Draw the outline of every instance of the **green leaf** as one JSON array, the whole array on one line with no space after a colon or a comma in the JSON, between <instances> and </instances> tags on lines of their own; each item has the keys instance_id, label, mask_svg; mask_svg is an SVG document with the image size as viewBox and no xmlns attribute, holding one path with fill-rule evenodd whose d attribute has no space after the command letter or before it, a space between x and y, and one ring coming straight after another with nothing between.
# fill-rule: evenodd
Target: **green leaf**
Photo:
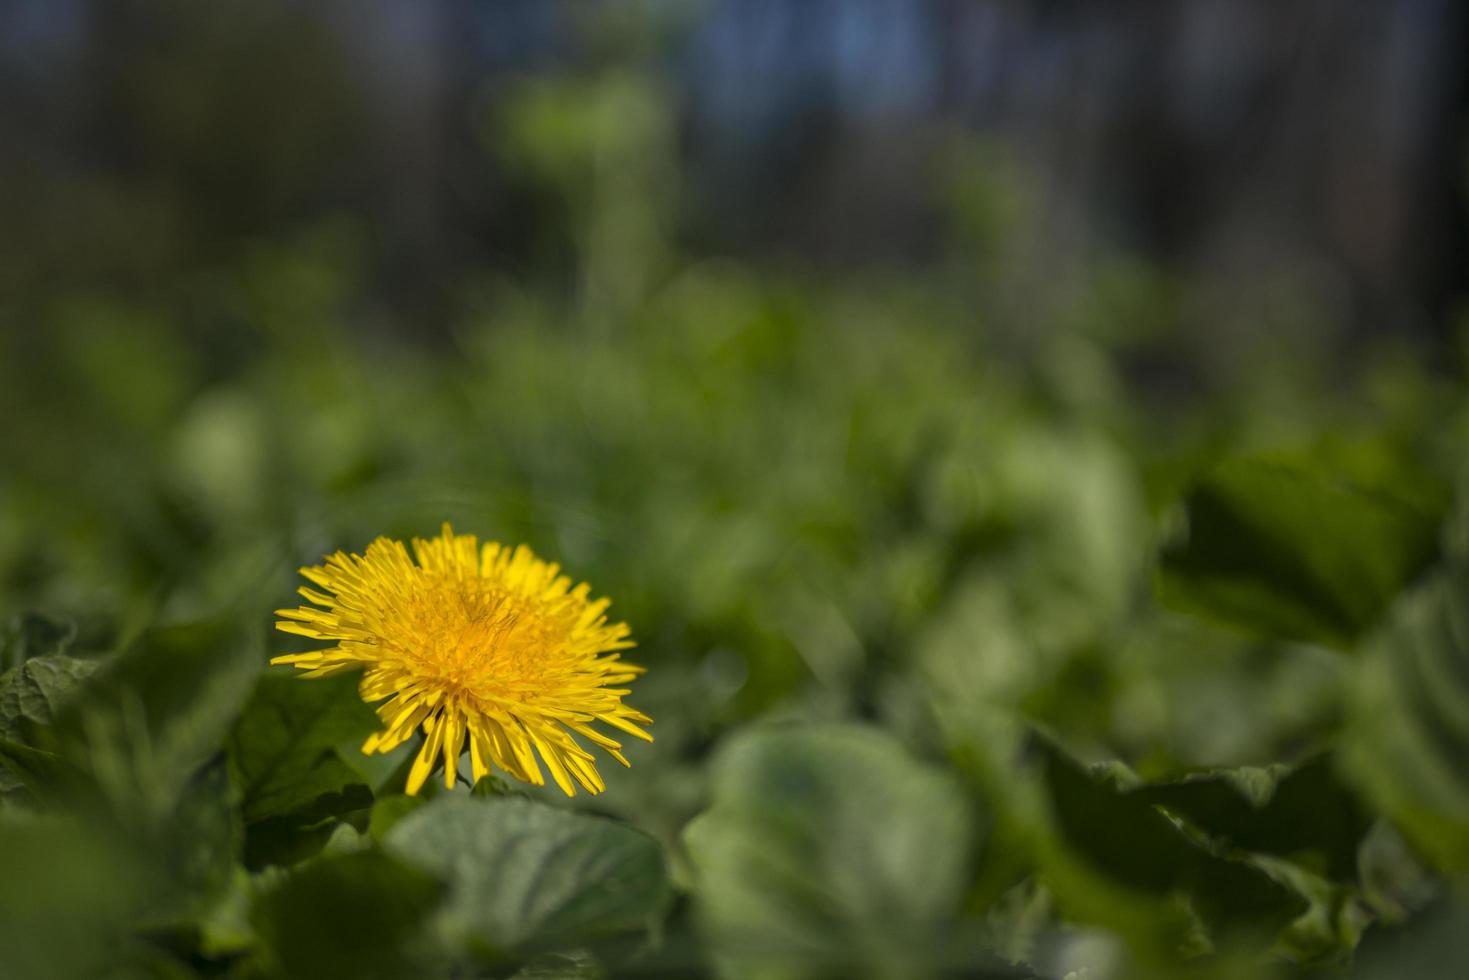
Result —
<instances>
[{"instance_id":1,"label":"green leaf","mask_svg":"<svg viewBox=\"0 0 1469 980\"><path fill-rule=\"evenodd\" d=\"M440 925L453 942L475 945L488 957L568 947L652 927L660 918L671 895L660 846L651 837L614 820L569 812L522 799L469 797L444 794L399 820L384 837L387 851L449 882L450 891Z\"/></svg>"},{"instance_id":2,"label":"green leaf","mask_svg":"<svg viewBox=\"0 0 1469 980\"><path fill-rule=\"evenodd\" d=\"M1047 740L1038 741L1056 829L1067 850L1102 875L1137 893L1162 898L1185 897L1212 933L1241 932L1267 941L1309 907L1306 901L1247 860L1216 855L1185 833L1144 798L1099 779Z\"/></svg>"},{"instance_id":3,"label":"green leaf","mask_svg":"<svg viewBox=\"0 0 1469 980\"><path fill-rule=\"evenodd\" d=\"M1399 601L1386 625L1369 642L1354 679L1352 708L1345 738L1345 759L1358 786L1401 827L1409 841L1442 870L1469 874L1469 568L1455 565L1446 568Z\"/></svg>"},{"instance_id":4,"label":"green leaf","mask_svg":"<svg viewBox=\"0 0 1469 980\"><path fill-rule=\"evenodd\" d=\"M1195 487L1186 499L1187 533L1164 549L1155 588L1164 604L1261 634L1347 648L1376 621L1405 583L1431 563L1438 550L1438 531L1448 500L1401 476L1402 486L1385 486L1383 482L1363 482L1363 474L1301 455L1239 458L1224 462Z\"/></svg>"},{"instance_id":5,"label":"green leaf","mask_svg":"<svg viewBox=\"0 0 1469 980\"><path fill-rule=\"evenodd\" d=\"M0 737L21 740L27 739L27 725L50 725L58 708L71 696L78 684L92 674L98 665L95 661L76 659L57 652L30 659L0 676Z\"/></svg>"},{"instance_id":6,"label":"green leaf","mask_svg":"<svg viewBox=\"0 0 1469 980\"><path fill-rule=\"evenodd\" d=\"M263 676L229 736L228 751L240 792L243 816L247 823L308 811L315 820L370 806L372 794L358 773L344 761L338 749L345 743L359 742L379 725L375 712L360 699L355 675L307 680L288 675Z\"/></svg>"},{"instance_id":7,"label":"green leaf","mask_svg":"<svg viewBox=\"0 0 1469 980\"><path fill-rule=\"evenodd\" d=\"M415 945L426 919L441 895L442 886L429 875L379 851L371 850L319 859L293 873L257 901L252 918L265 946L257 966L267 976L289 978L345 977L393 979L424 974L415 962Z\"/></svg>"},{"instance_id":8,"label":"green leaf","mask_svg":"<svg viewBox=\"0 0 1469 980\"><path fill-rule=\"evenodd\" d=\"M1175 782L1147 784L1130 791L1129 795L1166 808L1211 837L1221 846L1282 856L1340 882L1356 879L1358 847L1372 826L1372 816L1364 810L1356 794L1340 780L1333 757L1320 754L1297 767L1243 768L1194 774Z\"/></svg>"},{"instance_id":9,"label":"green leaf","mask_svg":"<svg viewBox=\"0 0 1469 980\"><path fill-rule=\"evenodd\" d=\"M132 647L97 670L56 715L51 729L55 751L94 778L98 790L111 808L139 826L154 826L165 820L194 776L219 750L264 661L260 634L227 621L158 628L145 633Z\"/></svg>"},{"instance_id":10,"label":"green leaf","mask_svg":"<svg viewBox=\"0 0 1469 980\"><path fill-rule=\"evenodd\" d=\"M33 726L49 726L57 709L63 705L81 682L95 670L97 662L77 659L58 653L36 655L0 676L0 786L0 799L12 798L23 789L37 800L46 795L46 786L64 765L55 754L37 749L28 744L34 737Z\"/></svg>"},{"instance_id":11,"label":"green leaf","mask_svg":"<svg viewBox=\"0 0 1469 980\"><path fill-rule=\"evenodd\" d=\"M357 676L344 676L306 680L292 674L263 675L232 730L227 746L246 824L244 854L246 867L256 871L270 864L292 865L319 852L345 817L364 821L374 797L360 772L343 759L342 749L355 750L365 736L379 725L374 711L359 698Z\"/></svg>"},{"instance_id":12,"label":"green leaf","mask_svg":"<svg viewBox=\"0 0 1469 980\"><path fill-rule=\"evenodd\" d=\"M26 794L16 792L23 788L32 800L43 803L48 801L50 790L62 776L65 765L56 754L6 739L0 738L0 798L11 800Z\"/></svg>"},{"instance_id":13,"label":"green leaf","mask_svg":"<svg viewBox=\"0 0 1469 980\"><path fill-rule=\"evenodd\" d=\"M731 961L755 970L823 970L871 975L889 971L919 973L956 952L947 944L969 878L976 819L960 786L947 773L914 760L895 739L877 730L854 726L755 729L732 737L713 764L712 806L689 825L684 838L694 867L698 911L715 948Z\"/></svg>"},{"instance_id":14,"label":"green leaf","mask_svg":"<svg viewBox=\"0 0 1469 980\"><path fill-rule=\"evenodd\" d=\"M7 668L16 667L34 658L56 654L64 654L76 637L77 629L75 623L70 621L55 621L34 613L25 613L12 618L0 631L0 667Z\"/></svg>"}]
</instances>

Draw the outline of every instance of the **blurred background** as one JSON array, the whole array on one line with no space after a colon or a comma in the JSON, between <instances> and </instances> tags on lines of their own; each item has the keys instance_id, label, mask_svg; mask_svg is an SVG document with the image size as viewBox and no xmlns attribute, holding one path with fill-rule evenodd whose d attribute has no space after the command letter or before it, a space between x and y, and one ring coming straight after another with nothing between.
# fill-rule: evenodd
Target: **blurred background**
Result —
<instances>
[{"instance_id":1,"label":"blurred background","mask_svg":"<svg viewBox=\"0 0 1469 980\"><path fill-rule=\"evenodd\" d=\"M677 852L680 829L708 800L708 755L732 729L764 719L863 720L935 760L1013 739L1017 720L1045 727L1087 760L1122 759L1145 775L1298 760L1342 733L1356 662L1296 635L1260 638L1168 610L1154 599L1157 547L1176 530L1179 498L1217 460L1241 453L1348 446L1354 472L1393 473L1416 500L1457 492L1465 432L1469 8L1455 0L1346 5L1326 0L1183 0L1165 5L1021 0L326 2L3 0L0 4L0 620L32 612L77 623L76 650L106 651L154 624L223 618L266 631L270 609L294 603L295 567L383 535L429 536L447 519L461 532L530 544L613 598L650 670L631 700L657 720L657 741L591 805L647 828ZM1056 963L1111 962L1060 944Z\"/></svg>"}]
</instances>

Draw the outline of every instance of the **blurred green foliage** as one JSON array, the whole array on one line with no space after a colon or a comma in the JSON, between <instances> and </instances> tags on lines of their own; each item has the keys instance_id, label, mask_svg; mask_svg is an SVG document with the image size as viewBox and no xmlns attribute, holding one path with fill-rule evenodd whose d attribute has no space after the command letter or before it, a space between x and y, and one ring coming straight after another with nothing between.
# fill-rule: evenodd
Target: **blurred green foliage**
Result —
<instances>
[{"instance_id":1,"label":"blurred green foliage","mask_svg":"<svg viewBox=\"0 0 1469 980\"><path fill-rule=\"evenodd\" d=\"M444 333L412 343L373 324L365 227L337 214L221 252L170 290L68 286L35 305L36 328L0 336L0 797L0 976L201 976L1284 977L1352 972L1359 945L1363 976L1438 975L1461 951L1469 850L1469 487L1462 461L1469 416L1461 374L1385 349L1343 363L1322 350L1244 352L1229 367L1195 363L1167 329L1189 287L1124 256L1028 305L1039 284L1013 266L1031 219L1020 172L988 148L955 141L934 187L955 218L948 258L930 268L848 276L685 255L677 248L678 178L666 95L634 73L528 82L483 129L487 150L546 205L544 266L456 283L461 307ZM290 641L268 631L272 608L292 603L296 567L335 549L434 531L444 520L486 538L529 543L615 599L649 669L629 700L656 719L655 736L594 800L484 780L474 793L401 797L401 755L368 760L356 748L374 725L350 678L305 684L264 668ZM1203 380L1186 393L1138 380L1158 358Z\"/></svg>"}]
</instances>

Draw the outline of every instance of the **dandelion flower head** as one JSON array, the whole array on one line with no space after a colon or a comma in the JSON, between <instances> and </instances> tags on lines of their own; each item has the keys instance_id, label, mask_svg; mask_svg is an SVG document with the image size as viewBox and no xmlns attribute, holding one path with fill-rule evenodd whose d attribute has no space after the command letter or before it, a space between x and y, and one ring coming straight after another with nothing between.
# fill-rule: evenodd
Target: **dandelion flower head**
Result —
<instances>
[{"instance_id":1,"label":"dandelion flower head","mask_svg":"<svg viewBox=\"0 0 1469 980\"><path fill-rule=\"evenodd\" d=\"M596 722L647 741L650 718L622 702L628 683L644 670L622 660L620 651L633 647L626 624L607 622L608 599L592 599L586 583L574 586L557 565L539 559L524 545L511 549L492 542L479 546L475 535L455 535L447 523L438 538L412 540L412 555L401 541L379 537L361 555L338 552L300 573L315 586L298 589L312 605L277 611L279 630L335 644L324 649L272 658L272 664L292 664L310 679L361 668L360 696L375 707L384 727L364 742L364 753L388 753L421 731L425 737L408 774L406 792L415 795L442 760L445 787L453 788L461 754L467 748L474 781L497 767L522 782L545 783L539 759L565 794L575 795L575 783L596 794L605 788L592 755L572 735L580 735L626 766L621 744L593 726Z\"/></svg>"}]
</instances>

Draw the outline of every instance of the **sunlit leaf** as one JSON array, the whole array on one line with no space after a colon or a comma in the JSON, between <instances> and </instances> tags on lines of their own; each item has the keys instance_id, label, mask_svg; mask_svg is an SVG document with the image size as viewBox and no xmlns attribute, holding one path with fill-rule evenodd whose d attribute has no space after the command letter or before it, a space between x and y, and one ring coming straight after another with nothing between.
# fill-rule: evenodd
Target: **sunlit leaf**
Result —
<instances>
[{"instance_id":1,"label":"sunlit leaf","mask_svg":"<svg viewBox=\"0 0 1469 980\"><path fill-rule=\"evenodd\" d=\"M722 957L751 971L880 972L908 967L918 973L957 954L949 928L955 923L973 852L977 819L956 781L944 772L911 757L893 737L872 728L830 727L760 729L734 736L715 759L711 807L689 825L684 837L694 866L697 903L711 940Z\"/></svg>"},{"instance_id":2,"label":"sunlit leaf","mask_svg":"<svg viewBox=\"0 0 1469 980\"><path fill-rule=\"evenodd\" d=\"M670 896L662 852L656 841L631 827L608 819L578 814L522 799L469 797L445 794L400 819L384 836L384 846L392 854L448 882L449 891L441 922L442 931L456 943L466 943L490 958L578 944L650 928L658 921Z\"/></svg>"}]
</instances>

